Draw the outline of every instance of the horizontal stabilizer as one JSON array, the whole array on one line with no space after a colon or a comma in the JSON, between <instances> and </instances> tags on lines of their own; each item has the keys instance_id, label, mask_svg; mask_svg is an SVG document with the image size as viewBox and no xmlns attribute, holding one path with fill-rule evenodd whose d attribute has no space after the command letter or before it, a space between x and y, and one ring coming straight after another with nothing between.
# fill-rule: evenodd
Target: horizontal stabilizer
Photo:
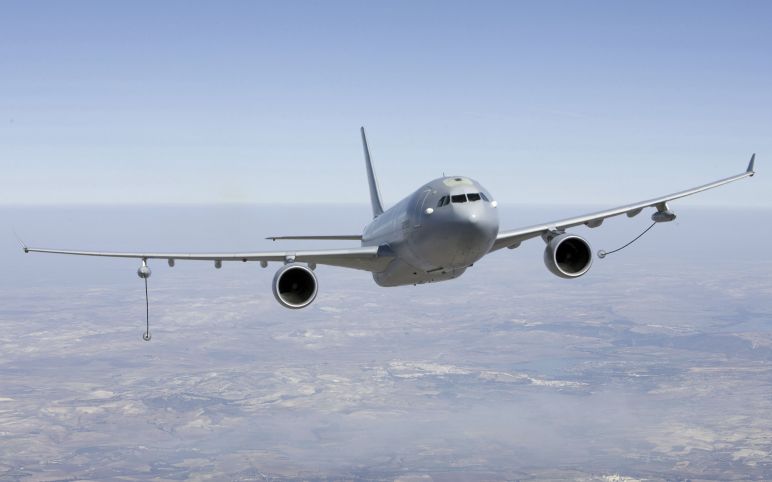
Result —
<instances>
[{"instance_id":1,"label":"horizontal stabilizer","mask_svg":"<svg viewBox=\"0 0 772 482\"><path fill-rule=\"evenodd\" d=\"M273 236L265 238L266 239L275 241L278 240L361 240L363 236L359 235L305 235L303 236Z\"/></svg>"}]
</instances>

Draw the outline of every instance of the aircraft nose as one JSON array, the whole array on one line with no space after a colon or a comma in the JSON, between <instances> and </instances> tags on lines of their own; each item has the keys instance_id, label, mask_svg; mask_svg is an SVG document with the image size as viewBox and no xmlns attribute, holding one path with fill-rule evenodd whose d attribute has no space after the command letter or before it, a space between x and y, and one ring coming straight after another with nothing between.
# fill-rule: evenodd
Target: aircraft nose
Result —
<instances>
[{"instance_id":1,"label":"aircraft nose","mask_svg":"<svg viewBox=\"0 0 772 482\"><path fill-rule=\"evenodd\" d=\"M485 240L493 240L498 232L498 218L495 210L486 205L481 204L478 206L465 206L457 211L457 228L471 243L477 244Z\"/></svg>"},{"instance_id":2,"label":"aircraft nose","mask_svg":"<svg viewBox=\"0 0 772 482\"><path fill-rule=\"evenodd\" d=\"M474 263L488 253L496 238L499 228L497 209L488 202L479 200L465 203L453 203L449 206L441 208L429 215L431 222L431 229L424 230L426 251L424 256L432 262L434 267L466 267Z\"/></svg>"},{"instance_id":3,"label":"aircraft nose","mask_svg":"<svg viewBox=\"0 0 772 482\"><path fill-rule=\"evenodd\" d=\"M498 218L496 215L495 211L488 211L490 212L472 213L469 218L469 221L475 229L487 238L496 236L498 232Z\"/></svg>"}]
</instances>

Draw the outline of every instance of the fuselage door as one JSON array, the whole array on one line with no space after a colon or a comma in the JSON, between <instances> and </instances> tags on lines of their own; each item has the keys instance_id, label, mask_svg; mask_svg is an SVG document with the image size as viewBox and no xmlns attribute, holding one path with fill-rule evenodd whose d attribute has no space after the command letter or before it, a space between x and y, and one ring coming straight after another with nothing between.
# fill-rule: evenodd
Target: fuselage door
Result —
<instances>
[{"instance_id":1,"label":"fuselage door","mask_svg":"<svg viewBox=\"0 0 772 482\"><path fill-rule=\"evenodd\" d=\"M413 214L413 228L419 228L422 226L425 215L424 211L426 207L427 200L432 192L431 188L424 191L418 194L417 199L415 206L416 208Z\"/></svg>"}]
</instances>

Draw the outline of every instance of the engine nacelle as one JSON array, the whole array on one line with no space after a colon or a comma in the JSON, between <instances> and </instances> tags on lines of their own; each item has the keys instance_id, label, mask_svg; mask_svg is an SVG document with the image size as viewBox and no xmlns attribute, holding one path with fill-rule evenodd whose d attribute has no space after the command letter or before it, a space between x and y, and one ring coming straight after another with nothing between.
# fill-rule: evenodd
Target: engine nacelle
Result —
<instances>
[{"instance_id":1,"label":"engine nacelle","mask_svg":"<svg viewBox=\"0 0 772 482\"><path fill-rule=\"evenodd\" d=\"M277 271L274 277L272 285L272 290L275 297L278 302L285 307L292 309L298 309L306 307L313 302L317 294L318 286L317 278L310 268L302 264L296 263L292 263L284 266Z\"/></svg>"},{"instance_id":2,"label":"engine nacelle","mask_svg":"<svg viewBox=\"0 0 772 482\"><path fill-rule=\"evenodd\" d=\"M557 276L564 278L575 278L580 276L588 271L592 263L592 252L589 243L581 237L567 233L563 233L549 240L544 252L544 260L545 264L550 271Z\"/></svg>"}]
</instances>

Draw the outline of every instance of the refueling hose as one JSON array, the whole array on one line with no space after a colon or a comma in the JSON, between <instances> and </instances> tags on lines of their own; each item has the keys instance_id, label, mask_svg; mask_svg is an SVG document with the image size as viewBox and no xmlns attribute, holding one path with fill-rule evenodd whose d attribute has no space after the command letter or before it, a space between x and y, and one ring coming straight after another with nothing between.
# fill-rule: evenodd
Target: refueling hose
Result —
<instances>
[{"instance_id":1,"label":"refueling hose","mask_svg":"<svg viewBox=\"0 0 772 482\"><path fill-rule=\"evenodd\" d=\"M614 250L607 252L603 250L600 250L597 252L597 256L602 259L606 257L607 255L615 253L627 247L632 244L639 239L657 224L657 222L654 222L636 237L626 244Z\"/></svg>"}]
</instances>

